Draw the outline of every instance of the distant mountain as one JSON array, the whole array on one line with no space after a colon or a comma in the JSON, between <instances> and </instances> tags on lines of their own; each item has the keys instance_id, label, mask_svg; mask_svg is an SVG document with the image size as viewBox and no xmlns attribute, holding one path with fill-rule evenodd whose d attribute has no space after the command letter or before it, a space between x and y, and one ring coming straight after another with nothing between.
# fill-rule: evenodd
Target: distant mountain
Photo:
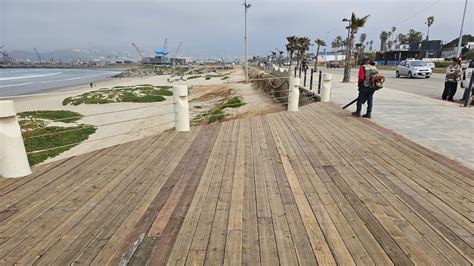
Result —
<instances>
[{"instance_id":1,"label":"distant mountain","mask_svg":"<svg viewBox=\"0 0 474 266\"><path fill-rule=\"evenodd\" d=\"M44 61L60 61L64 62L81 61L104 60L109 61L131 59L136 59L137 56L132 51L122 50L115 51L102 49L80 49L65 49L46 52L39 51L40 55ZM39 61L34 51L17 50L13 50L8 52L11 58L15 60L28 61L32 62Z\"/></svg>"}]
</instances>

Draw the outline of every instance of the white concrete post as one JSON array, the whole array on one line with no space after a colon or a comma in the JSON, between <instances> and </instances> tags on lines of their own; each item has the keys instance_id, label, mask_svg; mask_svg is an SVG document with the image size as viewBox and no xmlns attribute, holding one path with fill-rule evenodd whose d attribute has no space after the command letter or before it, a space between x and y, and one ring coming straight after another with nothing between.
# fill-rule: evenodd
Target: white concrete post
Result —
<instances>
[{"instance_id":1,"label":"white concrete post","mask_svg":"<svg viewBox=\"0 0 474 266\"><path fill-rule=\"evenodd\" d=\"M332 83L332 75L330 74L324 73L323 75L323 79L321 91L321 101L324 102L329 102L330 100L331 91Z\"/></svg>"},{"instance_id":2,"label":"white concrete post","mask_svg":"<svg viewBox=\"0 0 474 266\"><path fill-rule=\"evenodd\" d=\"M190 131L190 123L189 108L188 97L187 99L188 93L188 87L181 85L173 86L173 98L174 102L175 120L175 127L176 131Z\"/></svg>"},{"instance_id":3,"label":"white concrete post","mask_svg":"<svg viewBox=\"0 0 474 266\"><path fill-rule=\"evenodd\" d=\"M0 176L7 178L14 178L26 176L32 173L28 160L20 128L16 114L13 101L0 101Z\"/></svg>"},{"instance_id":4,"label":"white concrete post","mask_svg":"<svg viewBox=\"0 0 474 266\"><path fill-rule=\"evenodd\" d=\"M290 72L289 82L289 86L288 105L288 111L293 112L294 112L298 111L299 103L299 94L300 78L294 77L293 77Z\"/></svg>"}]
</instances>

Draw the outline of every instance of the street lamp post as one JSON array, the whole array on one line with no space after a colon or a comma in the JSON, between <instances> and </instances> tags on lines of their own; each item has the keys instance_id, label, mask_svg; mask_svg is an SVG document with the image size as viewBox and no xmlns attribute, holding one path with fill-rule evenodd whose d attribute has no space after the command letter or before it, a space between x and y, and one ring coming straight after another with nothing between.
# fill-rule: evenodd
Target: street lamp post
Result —
<instances>
[{"instance_id":1,"label":"street lamp post","mask_svg":"<svg viewBox=\"0 0 474 266\"><path fill-rule=\"evenodd\" d=\"M465 16L468 2L468 0L465 0L465 3L463 15L461 26L459 38L458 42L458 46L457 55L455 55L459 58L461 54L462 37L463 32L463 28Z\"/></svg>"},{"instance_id":2,"label":"street lamp post","mask_svg":"<svg viewBox=\"0 0 474 266\"><path fill-rule=\"evenodd\" d=\"M345 22L349 22L348 29L348 33L346 43L346 53L345 64L344 77L349 76L350 76L350 68L349 63L350 65L349 50L349 44L350 34L351 20L345 18L341 21ZM349 75L345 75L348 74L345 72L349 71Z\"/></svg>"},{"instance_id":3,"label":"street lamp post","mask_svg":"<svg viewBox=\"0 0 474 266\"><path fill-rule=\"evenodd\" d=\"M247 14L248 10L251 6L251 4L247 4L246 0L244 0L244 4L245 14L245 31L244 35L245 49L245 61L244 65L245 71L245 79L247 83L248 81L248 49L247 30Z\"/></svg>"}]
</instances>

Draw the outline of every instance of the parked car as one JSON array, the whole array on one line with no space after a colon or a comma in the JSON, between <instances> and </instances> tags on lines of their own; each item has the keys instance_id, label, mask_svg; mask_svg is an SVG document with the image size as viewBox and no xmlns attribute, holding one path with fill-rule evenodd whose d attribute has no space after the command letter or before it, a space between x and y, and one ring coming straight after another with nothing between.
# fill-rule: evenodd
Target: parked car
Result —
<instances>
[{"instance_id":1,"label":"parked car","mask_svg":"<svg viewBox=\"0 0 474 266\"><path fill-rule=\"evenodd\" d=\"M418 60L412 60L408 61L402 61L398 67L397 66L396 75L397 78L401 76L406 76L410 78L430 78L432 74L432 70L424 61Z\"/></svg>"},{"instance_id":2,"label":"parked car","mask_svg":"<svg viewBox=\"0 0 474 266\"><path fill-rule=\"evenodd\" d=\"M326 63L326 67L329 68L339 68L340 66L339 62L337 61L331 60L333 61L329 61Z\"/></svg>"},{"instance_id":3,"label":"parked car","mask_svg":"<svg viewBox=\"0 0 474 266\"><path fill-rule=\"evenodd\" d=\"M463 73L461 83L462 88L468 88L469 86L470 80L473 74L474 68L474 60L472 60L464 67L463 65Z\"/></svg>"},{"instance_id":4,"label":"parked car","mask_svg":"<svg viewBox=\"0 0 474 266\"><path fill-rule=\"evenodd\" d=\"M436 68L435 67L435 63L433 62L424 62L432 69Z\"/></svg>"}]
</instances>

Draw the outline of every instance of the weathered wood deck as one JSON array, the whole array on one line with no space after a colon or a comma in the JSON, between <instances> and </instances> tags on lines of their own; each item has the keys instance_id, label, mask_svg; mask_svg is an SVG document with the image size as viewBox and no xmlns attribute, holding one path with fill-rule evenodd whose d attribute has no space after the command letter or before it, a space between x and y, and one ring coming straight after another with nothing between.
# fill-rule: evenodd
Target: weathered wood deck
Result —
<instances>
[{"instance_id":1,"label":"weathered wood deck","mask_svg":"<svg viewBox=\"0 0 474 266\"><path fill-rule=\"evenodd\" d=\"M0 179L0 264L53 264L64 265L74 263L103 265L129 262L135 265L183 264L310 265L322 264L359 265L417 264L468 265L474 261L473 212L474 172L362 119L354 119L330 104L317 103L302 107L299 113L283 112L195 128L189 133L168 132L161 135L117 146L39 167L32 175L21 179Z\"/></svg>"}]
</instances>

